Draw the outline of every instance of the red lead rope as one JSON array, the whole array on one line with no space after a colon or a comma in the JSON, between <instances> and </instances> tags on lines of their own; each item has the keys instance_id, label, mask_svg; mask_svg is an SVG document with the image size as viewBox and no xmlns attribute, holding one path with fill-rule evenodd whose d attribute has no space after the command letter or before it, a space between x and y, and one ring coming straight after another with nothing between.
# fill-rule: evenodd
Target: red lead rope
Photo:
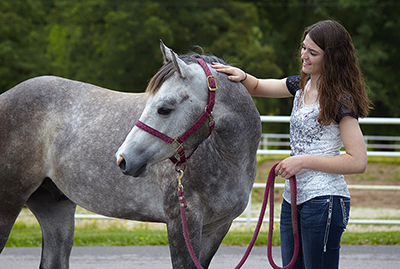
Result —
<instances>
[{"instance_id":1,"label":"red lead rope","mask_svg":"<svg viewBox=\"0 0 400 269\"><path fill-rule=\"evenodd\" d=\"M235 268L236 269L241 268L247 259L253 247L259 233L264 217L268 199L268 191L270 196L270 215L268 239L267 255L271 266L275 269L287 269L293 266L297 259L299 248L299 239L297 221L297 188L295 175L290 180L291 200L292 222L293 232L295 247L293 256L291 261L286 267L280 267L275 264L272 257L272 239L273 231L274 209L274 197L275 169L278 163L271 168L266 185L263 202L257 225L249 245L242 259ZM181 213L184 237L191 256L195 264L198 269L203 269L196 256L190 241L187 226L187 222L185 209L186 205L186 200L184 196L184 192L181 183L178 189L178 197L180 201L181 209Z\"/></svg>"}]
</instances>

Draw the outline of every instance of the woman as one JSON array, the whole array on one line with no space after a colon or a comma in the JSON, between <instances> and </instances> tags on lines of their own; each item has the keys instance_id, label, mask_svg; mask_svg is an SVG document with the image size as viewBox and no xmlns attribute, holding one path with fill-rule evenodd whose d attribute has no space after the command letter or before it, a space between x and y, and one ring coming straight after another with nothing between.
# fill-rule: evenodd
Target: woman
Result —
<instances>
[{"instance_id":1,"label":"woman","mask_svg":"<svg viewBox=\"0 0 400 269\"><path fill-rule=\"evenodd\" d=\"M281 98L295 96L290 123L290 142L292 151L291 156L280 162L275 171L278 174L287 179L296 174L298 195L297 197L300 240L300 252L294 268L310 268L317 269L338 268L340 243L341 236L348 222L350 205L350 195L343 174L363 173L367 165L367 156L363 136L358 123L358 117L366 117L370 107L362 75L360 71L350 35L340 23L328 20L319 22L307 28L303 35L301 47L301 75L282 79L258 79L237 68L214 63L213 67L218 71L228 74L231 81L241 81L252 96ZM290 262L294 249L290 208L290 192L288 179L286 181L282 205L280 226L282 259L284 267ZM338 154L343 143L346 154Z\"/></svg>"}]
</instances>

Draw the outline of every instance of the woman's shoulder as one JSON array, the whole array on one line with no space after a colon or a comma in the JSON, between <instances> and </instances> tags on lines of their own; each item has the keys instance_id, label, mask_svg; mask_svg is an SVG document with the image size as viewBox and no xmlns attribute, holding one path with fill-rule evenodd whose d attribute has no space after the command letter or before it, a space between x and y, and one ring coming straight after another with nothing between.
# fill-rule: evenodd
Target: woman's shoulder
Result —
<instances>
[{"instance_id":1,"label":"woman's shoulder","mask_svg":"<svg viewBox=\"0 0 400 269\"><path fill-rule=\"evenodd\" d=\"M343 97L339 99L339 111L338 115L336 119L337 123L339 123L341 119L347 116L350 116L355 118L358 119L359 115L359 113L353 97L348 93L344 92L342 96Z\"/></svg>"},{"instance_id":2,"label":"woman's shoulder","mask_svg":"<svg viewBox=\"0 0 400 269\"><path fill-rule=\"evenodd\" d=\"M291 76L287 77L286 81L286 85L290 93L294 96L296 93L300 88L300 80L301 76L299 75L295 75L297 76Z\"/></svg>"}]
</instances>

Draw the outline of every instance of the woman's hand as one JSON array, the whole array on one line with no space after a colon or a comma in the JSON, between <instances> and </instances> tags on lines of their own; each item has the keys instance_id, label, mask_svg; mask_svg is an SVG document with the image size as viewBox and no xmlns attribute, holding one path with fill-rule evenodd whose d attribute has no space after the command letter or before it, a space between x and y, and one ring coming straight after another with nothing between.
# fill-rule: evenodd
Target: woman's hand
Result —
<instances>
[{"instance_id":1,"label":"woman's hand","mask_svg":"<svg viewBox=\"0 0 400 269\"><path fill-rule=\"evenodd\" d=\"M285 178L288 179L303 169L308 169L325 172L325 173L342 174L355 174L364 173L367 166L367 156L365 142L357 119L350 116L346 116L340 121L339 125L341 136L346 152L342 154L331 156L301 155L292 156L285 159L276 166L275 173L276 175L280 175Z\"/></svg>"},{"instance_id":2,"label":"woman's hand","mask_svg":"<svg viewBox=\"0 0 400 269\"><path fill-rule=\"evenodd\" d=\"M247 76L245 72L242 70L238 68L226 65L219 63L213 63L211 66L219 72L224 73L229 75L228 78L229 80L237 82L240 82L246 79Z\"/></svg>"},{"instance_id":3,"label":"woman's hand","mask_svg":"<svg viewBox=\"0 0 400 269\"><path fill-rule=\"evenodd\" d=\"M298 155L296 156L292 156L287 158L283 160L276 166L275 171L275 175L279 175L285 179L289 179L303 169L303 162L304 158L307 158L307 155Z\"/></svg>"}]
</instances>

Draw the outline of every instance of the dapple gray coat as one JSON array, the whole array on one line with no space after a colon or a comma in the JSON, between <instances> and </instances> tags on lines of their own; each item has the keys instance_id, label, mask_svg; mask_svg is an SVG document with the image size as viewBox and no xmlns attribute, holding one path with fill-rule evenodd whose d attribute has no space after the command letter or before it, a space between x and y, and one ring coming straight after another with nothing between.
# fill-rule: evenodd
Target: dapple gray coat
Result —
<instances>
[{"instance_id":1,"label":"dapple gray coat","mask_svg":"<svg viewBox=\"0 0 400 269\"><path fill-rule=\"evenodd\" d=\"M160 80L162 84L159 91L151 95L116 92L85 83L52 76L37 77L21 83L0 96L0 249L3 249L13 225L22 207L26 204L38 219L43 232L41 268L68 268L69 257L73 242L75 205L79 205L93 212L112 217L134 220L166 223L168 232L172 263L174 268L195 268L184 241L177 195L176 173L172 164L168 159L173 153L164 142L132 126L141 115L144 122L157 125L166 132L173 126L173 132L182 133L198 118L197 111L204 109L207 90L205 73L194 59L195 55L184 55L171 69L171 76ZM192 145L201 143L190 159L182 181L186 194L189 233L196 255L206 269L230 227L233 219L240 215L246 207L256 172L256 152L260 138L261 126L259 114L249 94L241 84L229 81L225 75L216 72L211 68L218 84L214 114L216 124L213 133L203 141L192 141ZM125 141L126 150L134 150L125 154L143 165L138 177L124 175L116 163L115 154ZM163 95L178 98L169 102L178 103L169 117L158 118L154 100L163 100ZM196 55L209 63L222 60L212 56ZM132 139L149 147L141 149L131 145L126 146ZM171 59L172 55L163 48L166 65ZM179 100L180 94L185 94L185 100ZM178 94L168 95L173 91ZM205 139L199 134L198 139Z\"/></svg>"}]
</instances>

